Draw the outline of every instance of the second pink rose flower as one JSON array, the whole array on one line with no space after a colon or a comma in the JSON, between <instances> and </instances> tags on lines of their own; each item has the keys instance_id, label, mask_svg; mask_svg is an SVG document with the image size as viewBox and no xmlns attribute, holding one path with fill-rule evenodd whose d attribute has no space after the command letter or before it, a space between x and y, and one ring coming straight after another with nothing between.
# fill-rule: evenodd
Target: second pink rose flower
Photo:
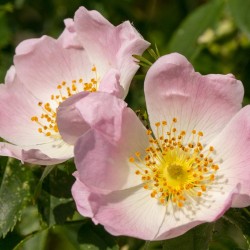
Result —
<instances>
[{"instance_id":1,"label":"second pink rose flower","mask_svg":"<svg viewBox=\"0 0 250 250\"><path fill-rule=\"evenodd\" d=\"M69 123L72 127L66 126L60 131L64 136L77 141L75 147L76 181L71 190L78 210L83 216L92 218L93 222L102 224L109 233L116 235L126 235L140 238L146 240L163 240L178 236L195 226L205 222L211 222L217 220L231 207L242 207L250 205L250 170L249 166L250 160L250 106L240 108L243 96L243 87L241 82L235 79L233 75L209 75L203 76L195 72L191 64L180 54L174 53L160 58L154 63L147 73L145 81L145 95L151 130L146 129L132 110L126 107L126 103L106 93L94 93L83 98L79 95L65 102L59 109L59 117L63 116L64 124ZM89 113L85 103L98 107L98 102L103 103L95 114L103 120L86 133L81 136L81 125L85 126L87 120L98 119ZM72 123L72 117L65 112L70 109L78 111L78 123Z\"/></svg>"}]
</instances>

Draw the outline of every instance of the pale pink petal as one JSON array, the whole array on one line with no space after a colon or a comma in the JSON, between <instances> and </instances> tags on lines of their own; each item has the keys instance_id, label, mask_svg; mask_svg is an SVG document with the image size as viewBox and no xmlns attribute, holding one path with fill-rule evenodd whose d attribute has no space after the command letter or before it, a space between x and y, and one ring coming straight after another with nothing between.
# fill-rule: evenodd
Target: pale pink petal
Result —
<instances>
[{"instance_id":1,"label":"pale pink petal","mask_svg":"<svg viewBox=\"0 0 250 250\"><path fill-rule=\"evenodd\" d=\"M85 7L80 7L76 12L74 17L75 27L78 36L80 41L92 60L101 71L102 76L107 70L114 65L116 61L115 56L119 46L119 41L116 41L117 37L114 36L115 27L97 11L88 11Z\"/></svg>"},{"instance_id":2,"label":"pale pink petal","mask_svg":"<svg viewBox=\"0 0 250 250\"><path fill-rule=\"evenodd\" d=\"M194 197L190 204L185 204L184 207L180 208L173 207L171 204L166 208L166 215L164 220L159 229L158 234L155 238L155 240L161 240L173 238L185 233L192 228L200 224L207 222L212 222L217 220L229 209L232 204L232 198L234 194L238 192L238 187L227 186L222 189L220 183L215 183L209 187L208 186L208 190L200 200Z\"/></svg>"},{"instance_id":3,"label":"pale pink petal","mask_svg":"<svg viewBox=\"0 0 250 250\"><path fill-rule=\"evenodd\" d=\"M231 120L221 133L211 143L215 149L216 156L215 160L217 160L219 167L218 173L225 176L227 179L227 185L235 186L239 183L239 193L240 197L235 196L235 201L232 206L239 207L250 205L250 180L249 182L250 174L250 169L249 165L250 159L250 150L249 152L250 144L250 106L246 106Z\"/></svg>"},{"instance_id":4,"label":"pale pink petal","mask_svg":"<svg viewBox=\"0 0 250 250\"><path fill-rule=\"evenodd\" d=\"M234 194L236 195L233 198L232 207L243 208L241 207L246 207L250 206L250 195L247 194L247 195Z\"/></svg>"},{"instance_id":5,"label":"pale pink petal","mask_svg":"<svg viewBox=\"0 0 250 250\"><path fill-rule=\"evenodd\" d=\"M100 131L116 141L120 139L121 133L122 114L127 105L123 100L119 99L112 95L104 92L96 92L92 93L88 92L82 92L68 99L61 104L58 109L57 121L60 133L65 141L71 144L75 144L75 141L84 133L90 128L94 128Z\"/></svg>"},{"instance_id":6,"label":"pale pink petal","mask_svg":"<svg viewBox=\"0 0 250 250\"><path fill-rule=\"evenodd\" d=\"M38 145L33 145L25 147L23 147L22 154L22 160L23 162L27 162L35 164L46 165L52 165L60 163L65 161L71 158L73 158L73 146L67 144L61 140L57 140L59 141L52 141L54 142Z\"/></svg>"},{"instance_id":7,"label":"pale pink petal","mask_svg":"<svg viewBox=\"0 0 250 250\"><path fill-rule=\"evenodd\" d=\"M65 161L72 157L73 157L73 146L65 145L63 147L59 148L62 144L63 143L51 143L39 145L24 146L14 145L9 143L1 142L0 145L0 155L2 156L6 156L15 158L22 161L23 163L26 162L34 164L45 165L52 165L60 163Z\"/></svg>"},{"instance_id":8,"label":"pale pink petal","mask_svg":"<svg viewBox=\"0 0 250 250\"><path fill-rule=\"evenodd\" d=\"M165 120L170 124L174 117L178 119L176 127L180 130L186 130L188 135L194 129L202 131L204 133L206 141L208 141L221 131L224 127L237 111L241 108L241 104L243 96L243 87L241 82L237 80L231 75L211 75L203 76L193 70L192 66L185 57L177 53L173 53L162 57L150 68L146 76L145 83L145 95L150 122L154 131L154 123L158 121Z\"/></svg>"},{"instance_id":9,"label":"pale pink petal","mask_svg":"<svg viewBox=\"0 0 250 250\"><path fill-rule=\"evenodd\" d=\"M59 42L49 37L44 36L39 39L32 39L32 42L26 41L22 42L18 47L14 61L18 76L25 86L35 96L39 98L44 102L50 101L51 94L58 95L60 94L57 88L58 84L61 84L64 80L71 88L72 81L82 79L85 81L89 82L92 77L93 73L90 69L94 66L89 62L88 57L83 49L64 49ZM32 43L32 46L28 49L26 48L28 43Z\"/></svg>"},{"instance_id":10,"label":"pale pink petal","mask_svg":"<svg viewBox=\"0 0 250 250\"><path fill-rule=\"evenodd\" d=\"M14 144L26 145L35 144L33 143L39 144L48 142L50 139L42 134L38 132L38 126L35 122L31 121L31 117L39 114L41 109L37 104L40 101L34 97L25 87L15 75L15 68L11 67L6 76L7 84L0 84L0 118L0 136L6 140Z\"/></svg>"},{"instance_id":11,"label":"pale pink petal","mask_svg":"<svg viewBox=\"0 0 250 250\"><path fill-rule=\"evenodd\" d=\"M107 195L100 196L98 203L98 209L95 214L94 219L103 225L107 231L114 235L122 235L131 236L147 240L154 240L164 219L166 211L166 207L159 205L155 200L151 198L147 190L145 190L141 187L136 187L134 188L121 191L117 191Z\"/></svg>"},{"instance_id":12,"label":"pale pink petal","mask_svg":"<svg viewBox=\"0 0 250 250\"><path fill-rule=\"evenodd\" d=\"M64 20L65 26L65 28L61 35L59 36L58 41L62 44L64 48L72 48L81 49L82 47L81 43L80 43L75 30L74 23L73 19L72 19L69 18Z\"/></svg>"},{"instance_id":13,"label":"pale pink petal","mask_svg":"<svg viewBox=\"0 0 250 250\"><path fill-rule=\"evenodd\" d=\"M138 69L138 65L134 61L132 54L141 54L149 45L132 26L128 21L116 27L106 20L101 14L96 11L89 11L82 6L76 13L74 18L76 31L80 41L87 52L92 62L94 62L101 73L99 74L104 75L110 68L114 68L120 71L121 81L121 85L124 89L126 95L132 78Z\"/></svg>"},{"instance_id":14,"label":"pale pink petal","mask_svg":"<svg viewBox=\"0 0 250 250\"><path fill-rule=\"evenodd\" d=\"M114 126L115 124L105 122L103 127L98 127L95 129L88 132L81 137L80 137L75 146L75 161L79 175L80 180L86 185L106 190L112 190L121 189L137 185L141 181L135 173L137 169L133 164L129 162L129 158L135 155L135 151L143 152L148 145L148 139L144 128L142 124L136 116L130 109L127 108L122 111L121 123ZM108 135L107 131L112 131L112 129L120 132L116 137Z\"/></svg>"},{"instance_id":15,"label":"pale pink petal","mask_svg":"<svg viewBox=\"0 0 250 250\"><path fill-rule=\"evenodd\" d=\"M96 222L94 218L93 219L95 212L95 207L94 203L90 201L91 191L91 189L90 189L79 180L78 176L78 172L75 172L73 175L75 176L76 180L72 187L72 195L75 201L77 208L78 212L83 215L83 216L92 218L93 221Z\"/></svg>"},{"instance_id":16,"label":"pale pink petal","mask_svg":"<svg viewBox=\"0 0 250 250\"><path fill-rule=\"evenodd\" d=\"M155 200L151 198L147 191L140 187L136 187L120 191L116 191L106 195L94 193L91 193L89 188L78 180L77 181L72 193L77 205L78 210L83 216L90 217L94 220L95 223L99 223L103 225L107 231L114 235L124 235L136 237L144 239L153 240L157 234L165 216L166 208L163 206L159 206Z\"/></svg>"},{"instance_id":17,"label":"pale pink petal","mask_svg":"<svg viewBox=\"0 0 250 250\"><path fill-rule=\"evenodd\" d=\"M69 98L60 105L57 112L57 124L59 129L60 135L61 135L63 140L69 144L74 145L77 139L83 134L90 128L89 124L84 120L84 118L78 109L75 105L76 103L86 96L89 95L89 92L84 92L77 94Z\"/></svg>"},{"instance_id":18,"label":"pale pink petal","mask_svg":"<svg viewBox=\"0 0 250 250\"><path fill-rule=\"evenodd\" d=\"M120 84L120 76L118 71L114 69L110 69L103 77L103 78L100 83L100 85L98 91L101 91L109 93L118 97L118 98L122 98L125 96L123 87Z\"/></svg>"},{"instance_id":19,"label":"pale pink petal","mask_svg":"<svg viewBox=\"0 0 250 250\"><path fill-rule=\"evenodd\" d=\"M2 156L6 156L18 159L18 160L22 160L22 149L18 146L3 142L0 142L0 155Z\"/></svg>"},{"instance_id":20,"label":"pale pink petal","mask_svg":"<svg viewBox=\"0 0 250 250\"><path fill-rule=\"evenodd\" d=\"M124 97L125 96L126 96L128 92L130 84L134 75L137 71L139 68L139 66L135 59L132 55L142 55L145 50L150 46L150 43L144 40L141 36L131 24L131 23L127 21L116 27L117 31L118 34L119 32L119 38L121 41L122 46L120 46L116 56L117 64L117 68L120 70L121 74L120 82L123 87L125 91Z\"/></svg>"},{"instance_id":21,"label":"pale pink petal","mask_svg":"<svg viewBox=\"0 0 250 250\"><path fill-rule=\"evenodd\" d=\"M7 72L5 78L5 84L8 84L14 82L16 75L16 71L14 66L12 65Z\"/></svg>"}]
</instances>

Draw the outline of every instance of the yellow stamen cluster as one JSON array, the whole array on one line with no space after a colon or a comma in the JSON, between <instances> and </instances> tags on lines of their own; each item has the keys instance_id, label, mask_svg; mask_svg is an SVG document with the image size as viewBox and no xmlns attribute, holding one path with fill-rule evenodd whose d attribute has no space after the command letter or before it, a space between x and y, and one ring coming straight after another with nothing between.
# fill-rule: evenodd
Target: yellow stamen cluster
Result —
<instances>
[{"instance_id":1,"label":"yellow stamen cluster","mask_svg":"<svg viewBox=\"0 0 250 250\"><path fill-rule=\"evenodd\" d=\"M143 155L139 152L135 152L135 157L130 157L129 161L137 167L135 174L141 176L144 188L151 191L150 196L158 200L160 204L165 205L171 202L181 208L187 200L202 197L207 190L207 187L215 180L216 172L219 168L211 156L214 152L214 147L210 146L208 149L204 149L204 145L200 141L203 136L203 132L194 130L188 136L185 130L177 131L175 125L177 122L177 118L173 118L171 123L168 127L167 121L158 122L155 124L157 133L153 139L151 130L146 131L149 138L149 146ZM188 143L186 140L190 138Z\"/></svg>"},{"instance_id":2,"label":"yellow stamen cluster","mask_svg":"<svg viewBox=\"0 0 250 250\"><path fill-rule=\"evenodd\" d=\"M74 80L70 83L64 81L60 84L57 85L58 94L52 94L50 97L50 101L45 103L39 101L38 106L42 108L42 113L40 117L36 116L31 117L31 121L35 122L39 125L38 132L43 134L48 137L54 138L55 139L60 138L56 121L56 115L57 109L60 103L61 103L69 97L82 91L86 91L93 92L97 91L99 83L99 79L96 68L94 65L91 70L93 74L93 76L89 81L85 81L81 78L77 80Z\"/></svg>"}]
</instances>

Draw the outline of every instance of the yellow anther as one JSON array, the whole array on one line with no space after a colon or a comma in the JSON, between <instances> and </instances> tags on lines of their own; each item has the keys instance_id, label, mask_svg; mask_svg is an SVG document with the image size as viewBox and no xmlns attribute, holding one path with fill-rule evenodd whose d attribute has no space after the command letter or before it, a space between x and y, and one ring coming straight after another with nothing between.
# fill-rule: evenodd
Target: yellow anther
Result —
<instances>
[{"instance_id":1,"label":"yellow anther","mask_svg":"<svg viewBox=\"0 0 250 250\"><path fill-rule=\"evenodd\" d=\"M160 122L158 122L154 124L156 125L154 126L159 127L160 126Z\"/></svg>"},{"instance_id":2,"label":"yellow anther","mask_svg":"<svg viewBox=\"0 0 250 250\"><path fill-rule=\"evenodd\" d=\"M56 133L59 132L58 127L56 124L54 127L54 130Z\"/></svg>"},{"instance_id":3,"label":"yellow anther","mask_svg":"<svg viewBox=\"0 0 250 250\"><path fill-rule=\"evenodd\" d=\"M210 180L213 181L215 178L214 174L211 174L210 176Z\"/></svg>"},{"instance_id":4,"label":"yellow anther","mask_svg":"<svg viewBox=\"0 0 250 250\"><path fill-rule=\"evenodd\" d=\"M62 87L63 86L59 85L58 84L57 89L62 89Z\"/></svg>"},{"instance_id":5,"label":"yellow anther","mask_svg":"<svg viewBox=\"0 0 250 250\"><path fill-rule=\"evenodd\" d=\"M178 207L181 207L179 208L183 207L183 203L182 202L178 202Z\"/></svg>"},{"instance_id":6,"label":"yellow anther","mask_svg":"<svg viewBox=\"0 0 250 250\"><path fill-rule=\"evenodd\" d=\"M165 126L167 125L167 121L163 120L165 121L162 121L162 125Z\"/></svg>"},{"instance_id":7,"label":"yellow anther","mask_svg":"<svg viewBox=\"0 0 250 250\"><path fill-rule=\"evenodd\" d=\"M157 193L154 191L151 193L151 197L154 198Z\"/></svg>"},{"instance_id":8,"label":"yellow anther","mask_svg":"<svg viewBox=\"0 0 250 250\"><path fill-rule=\"evenodd\" d=\"M72 89L71 87L72 91L76 91L76 85L74 84L72 84Z\"/></svg>"},{"instance_id":9,"label":"yellow anther","mask_svg":"<svg viewBox=\"0 0 250 250\"><path fill-rule=\"evenodd\" d=\"M199 136L203 136L203 132L199 131L198 134Z\"/></svg>"},{"instance_id":10,"label":"yellow anther","mask_svg":"<svg viewBox=\"0 0 250 250\"><path fill-rule=\"evenodd\" d=\"M138 157L140 157L141 153L140 155L140 152L136 152L135 155Z\"/></svg>"},{"instance_id":11,"label":"yellow anther","mask_svg":"<svg viewBox=\"0 0 250 250\"><path fill-rule=\"evenodd\" d=\"M210 146L209 149L210 152L213 152L214 151L214 147L212 146Z\"/></svg>"},{"instance_id":12,"label":"yellow anther","mask_svg":"<svg viewBox=\"0 0 250 250\"><path fill-rule=\"evenodd\" d=\"M136 175L140 175L140 171L138 170L136 170L135 173Z\"/></svg>"},{"instance_id":13,"label":"yellow anther","mask_svg":"<svg viewBox=\"0 0 250 250\"><path fill-rule=\"evenodd\" d=\"M134 157L130 157L129 159L129 163L130 161L131 163L135 161Z\"/></svg>"},{"instance_id":14,"label":"yellow anther","mask_svg":"<svg viewBox=\"0 0 250 250\"><path fill-rule=\"evenodd\" d=\"M31 116L31 121L33 121L37 122L38 121L38 117L37 116L33 116L32 118Z\"/></svg>"},{"instance_id":15,"label":"yellow anther","mask_svg":"<svg viewBox=\"0 0 250 250\"><path fill-rule=\"evenodd\" d=\"M175 123L177 123L177 118L173 118L172 122L173 121Z\"/></svg>"},{"instance_id":16,"label":"yellow anther","mask_svg":"<svg viewBox=\"0 0 250 250\"><path fill-rule=\"evenodd\" d=\"M192 130L192 134L196 134L196 130Z\"/></svg>"}]
</instances>

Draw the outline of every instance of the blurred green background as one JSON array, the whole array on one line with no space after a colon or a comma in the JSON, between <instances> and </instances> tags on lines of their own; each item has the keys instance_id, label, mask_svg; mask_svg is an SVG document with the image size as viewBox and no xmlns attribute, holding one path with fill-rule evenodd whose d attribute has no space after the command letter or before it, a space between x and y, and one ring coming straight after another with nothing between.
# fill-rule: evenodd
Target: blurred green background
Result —
<instances>
[{"instance_id":1,"label":"blurred green background","mask_svg":"<svg viewBox=\"0 0 250 250\"><path fill-rule=\"evenodd\" d=\"M176 51L185 55L193 64L196 70L203 74L216 73L226 74L232 73L243 82L245 89L244 106L250 102L250 0L119 0L35 0L18 0L8 1L0 0L0 82L4 82L6 71L12 65L15 48L22 40L47 35L57 38L64 28L63 19L68 18L73 18L75 11L82 5L89 9L94 9L100 12L111 22L115 25L129 19L146 40L150 41L154 50L156 45L161 55ZM206 247L213 250L244 249L249 249L250 221L250 214L249 209L239 210L234 209L227 213L225 217L211 227L206 225L197 230L190 231L188 235L172 241L152 243L125 237L111 237L100 227L94 227L91 222L80 217L75 211L74 203L70 196L70 188L73 181L70 174L75 170L72 162L63 165L53 169L49 172L43 173L41 168L33 166L27 166L21 175L20 164L1 157L0 179L1 183L0 196L5 190L10 190L7 184L10 177L5 174L7 170L15 171L16 175L12 181L23 187L24 182L27 186L27 190L18 196L23 202L13 204L15 215L3 214L3 203L0 204L0 221L9 220L9 224L0 230L3 235L8 234L4 239L0 239L0 249L6 250L13 249L19 243L15 249L34 250L51 249L55 250L92 249L175 249L179 250L206 249L204 245L190 244L190 239L205 243ZM130 92L126 100L133 109L144 112L145 106L143 91L143 82L147 67L142 67L133 81ZM144 55L150 62L155 61L147 51ZM206 240L201 237L200 232L208 232ZM57 190L58 186L65 189L63 193ZM41 177L43 181L37 189L37 184ZM0 197L1 203L9 200ZM39 198L34 197L34 189ZM176 242L185 242L181 246ZM14 227L13 233L8 231ZM17 199L17 195L11 198ZM22 220L16 224L18 219Z\"/></svg>"}]
</instances>

